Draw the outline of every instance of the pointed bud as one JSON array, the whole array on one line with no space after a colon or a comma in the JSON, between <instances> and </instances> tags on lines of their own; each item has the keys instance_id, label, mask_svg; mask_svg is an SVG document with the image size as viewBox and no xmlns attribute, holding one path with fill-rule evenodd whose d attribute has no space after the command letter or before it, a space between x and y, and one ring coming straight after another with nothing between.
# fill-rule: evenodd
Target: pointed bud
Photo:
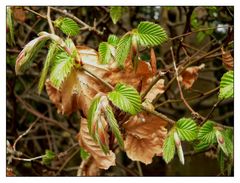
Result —
<instances>
[{"instance_id":1,"label":"pointed bud","mask_svg":"<svg viewBox=\"0 0 240 183\"><path fill-rule=\"evenodd\" d=\"M174 135L174 139L177 150L178 155L180 162L184 165L185 162L184 157L183 150L181 145L181 141L177 132L175 130Z\"/></svg>"}]
</instances>

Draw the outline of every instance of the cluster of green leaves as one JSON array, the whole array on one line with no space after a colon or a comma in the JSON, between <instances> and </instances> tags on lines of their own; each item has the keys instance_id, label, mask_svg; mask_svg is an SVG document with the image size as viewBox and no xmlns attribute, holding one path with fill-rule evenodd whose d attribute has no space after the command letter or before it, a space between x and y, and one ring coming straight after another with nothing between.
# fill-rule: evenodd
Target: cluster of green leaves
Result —
<instances>
[{"instance_id":1,"label":"cluster of green leaves","mask_svg":"<svg viewBox=\"0 0 240 183\"><path fill-rule=\"evenodd\" d=\"M167 34L163 28L159 25L151 22L143 21L145 22L140 22L140 23L137 28L138 29L133 29L132 31L128 32L119 39L115 36L111 35L108 40L108 42L104 42L99 45L99 51L101 63L109 63L112 55L118 64L119 66L123 67L125 62L127 58L130 53L138 52L139 47L151 47L159 45L166 41L168 38Z\"/></svg>"},{"instance_id":2,"label":"cluster of green leaves","mask_svg":"<svg viewBox=\"0 0 240 183\"><path fill-rule=\"evenodd\" d=\"M105 130L103 126L101 126L103 122L102 120L106 120L112 131L120 147L123 149L124 147L122 136L119 128L118 123L114 115L113 110L109 102L110 100L113 104L113 105L124 111L134 115L141 111L141 99L139 94L136 89L131 86L120 83L116 85L115 89L107 94L107 96L97 96L92 102L88 112L88 128L90 134L93 138L100 146L104 153L108 153L109 151L108 144L106 143Z\"/></svg>"}]
</instances>

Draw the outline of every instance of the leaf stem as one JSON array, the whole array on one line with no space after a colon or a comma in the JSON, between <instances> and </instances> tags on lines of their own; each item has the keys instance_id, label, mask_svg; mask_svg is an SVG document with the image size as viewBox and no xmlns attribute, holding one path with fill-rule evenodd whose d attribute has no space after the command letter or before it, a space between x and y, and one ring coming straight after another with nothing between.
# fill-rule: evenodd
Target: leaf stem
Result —
<instances>
[{"instance_id":1,"label":"leaf stem","mask_svg":"<svg viewBox=\"0 0 240 183\"><path fill-rule=\"evenodd\" d=\"M52 23L51 16L51 10L49 6L47 8L47 18L50 29L51 33L54 34L55 34L54 28Z\"/></svg>"},{"instance_id":2,"label":"leaf stem","mask_svg":"<svg viewBox=\"0 0 240 183\"><path fill-rule=\"evenodd\" d=\"M143 176L143 174L140 162L138 161L136 162L139 174L139 176Z\"/></svg>"}]
</instances>

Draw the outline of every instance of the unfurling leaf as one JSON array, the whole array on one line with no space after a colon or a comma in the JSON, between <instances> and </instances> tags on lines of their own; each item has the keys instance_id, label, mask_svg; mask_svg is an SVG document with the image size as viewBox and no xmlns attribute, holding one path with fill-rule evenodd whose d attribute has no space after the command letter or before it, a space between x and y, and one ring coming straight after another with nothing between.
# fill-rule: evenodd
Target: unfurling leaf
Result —
<instances>
[{"instance_id":1,"label":"unfurling leaf","mask_svg":"<svg viewBox=\"0 0 240 183\"><path fill-rule=\"evenodd\" d=\"M14 33L14 25L12 11L11 7L7 7L7 22L6 20L7 26L8 31L7 29L8 32L9 30L9 34L7 34L7 43L11 46L13 46L15 44Z\"/></svg>"},{"instance_id":2,"label":"unfurling leaf","mask_svg":"<svg viewBox=\"0 0 240 183\"><path fill-rule=\"evenodd\" d=\"M232 98L233 96L234 91L233 88L234 78L233 80L234 76L234 72L233 71L229 71L223 75L221 79L220 86L220 88L219 99L223 99Z\"/></svg>"},{"instance_id":3,"label":"unfurling leaf","mask_svg":"<svg viewBox=\"0 0 240 183\"><path fill-rule=\"evenodd\" d=\"M205 142L209 144L212 144L216 142L216 138L215 133L214 125L212 121L208 120L208 121L204 123L204 124L200 129L198 135L198 139Z\"/></svg>"},{"instance_id":4,"label":"unfurling leaf","mask_svg":"<svg viewBox=\"0 0 240 183\"><path fill-rule=\"evenodd\" d=\"M222 54L222 61L225 67L229 70L233 70L234 64L234 60L230 52L231 51L227 51L227 52L223 50L225 49L221 48Z\"/></svg>"},{"instance_id":5,"label":"unfurling leaf","mask_svg":"<svg viewBox=\"0 0 240 183\"><path fill-rule=\"evenodd\" d=\"M116 24L121 17L122 16L123 8L119 6L112 6L110 9L110 16L114 24Z\"/></svg>"},{"instance_id":6,"label":"unfurling leaf","mask_svg":"<svg viewBox=\"0 0 240 183\"><path fill-rule=\"evenodd\" d=\"M95 161L98 168L107 170L110 166L114 166L115 164L115 160L116 158L114 153L113 153L110 149L109 154L105 154L100 147L99 144L96 143L90 135L89 132L87 124L87 120L85 118L81 118L80 131L78 138L80 146L86 150L86 151L92 155ZM105 131L107 138L108 136L107 131Z\"/></svg>"},{"instance_id":7,"label":"unfurling leaf","mask_svg":"<svg viewBox=\"0 0 240 183\"><path fill-rule=\"evenodd\" d=\"M116 45L118 44L120 39L115 35L111 34L112 35L109 35L107 42L112 45L114 46L118 46Z\"/></svg>"},{"instance_id":8,"label":"unfurling leaf","mask_svg":"<svg viewBox=\"0 0 240 183\"><path fill-rule=\"evenodd\" d=\"M167 122L160 118L152 114L149 114L145 112L142 112L138 114L129 118L127 122L123 124L123 128L125 129L126 133L126 137L124 141L125 150L129 158L134 161L140 161L146 164L150 164L152 162L152 158L156 155L161 156L162 154L163 148L162 150L164 140L166 136L167 132L167 131L164 127L166 126Z\"/></svg>"},{"instance_id":9,"label":"unfurling leaf","mask_svg":"<svg viewBox=\"0 0 240 183\"><path fill-rule=\"evenodd\" d=\"M111 44L110 46L107 42L103 42L99 44L99 49L98 47L99 55L99 62L102 64L108 64L111 58L111 47L110 49Z\"/></svg>"},{"instance_id":10,"label":"unfurling leaf","mask_svg":"<svg viewBox=\"0 0 240 183\"><path fill-rule=\"evenodd\" d=\"M50 164L52 160L56 157L56 154L50 150L46 150L45 153L45 154L42 159L43 164L48 165Z\"/></svg>"},{"instance_id":11,"label":"unfurling leaf","mask_svg":"<svg viewBox=\"0 0 240 183\"><path fill-rule=\"evenodd\" d=\"M58 18L58 19L54 21L54 25L59 28L62 32L69 36L74 36L79 34L80 30L80 28L76 22L70 18L65 17L62 17Z\"/></svg>"},{"instance_id":12,"label":"unfurling leaf","mask_svg":"<svg viewBox=\"0 0 240 183\"><path fill-rule=\"evenodd\" d=\"M38 86L38 94L40 94L43 88L46 78L48 71L49 68L51 63L55 56L57 49L57 45L56 43L52 43L50 46L47 56L47 57L44 64L43 70L42 70Z\"/></svg>"},{"instance_id":13,"label":"unfurling leaf","mask_svg":"<svg viewBox=\"0 0 240 183\"><path fill-rule=\"evenodd\" d=\"M110 125L111 131L112 131L114 135L117 140L118 144L119 144L120 148L124 149L124 145L121 133L119 129L119 127L116 119L115 118L114 114L111 107L109 106L107 106L105 111L106 119L109 125Z\"/></svg>"},{"instance_id":14,"label":"unfurling leaf","mask_svg":"<svg viewBox=\"0 0 240 183\"><path fill-rule=\"evenodd\" d=\"M136 89L130 86L122 84L117 84L114 90L108 94L108 98L110 99L113 104L122 110L131 114L134 115L141 111L141 98L139 94L136 90Z\"/></svg>"},{"instance_id":15,"label":"unfurling leaf","mask_svg":"<svg viewBox=\"0 0 240 183\"><path fill-rule=\"evenodd\" d=\"M126 34L119 40L119 44L118 42L116 52L115 59L116 61L120 66L124 66L124 62L125 62L129 54L131 46L132 39L132 35L128 34Z\"/></svg>"},{"instance_id":16,"label":"unfurling leaf","mask_svg":"<svg viewBox=\"0 0 240 183\"><path fill-rule=\"evenodd\" d=\"M183 118L179 119L176 123L176 129L181 139L181 140L185 140L190 141L195 140L197 137L197 126L193 119L187 118Z\"/></svg>"},{"instance_id":17,"label":"unfurling leaf","mask_svg":"<svg viewBox=\"0 0 240 183\"><path fill-rule=\"evenodd\" d=\"M174 131L174 137L175 145L177 149L178 156L181 163L184 165L184 156L182 147L180 138L179 137L178 132Z\"/></svg>"},{"instance_id":18,"label":"unfurling leaf","mask_svg":"<svg viewBox=\"0 0 240 183\"><path fill-rule=\"evenodd\" d=\"M218 144L226 156L228 156L229 155L228 150L227 150L225 141L224 137L220 131L218 130L215 131L215 132Z\"/></svg>"},{"instance_id":19,"label":"unfurling leaf","mask_svg":"<svg viewBox=\"0 0 240 183\"><path fill-rule=\"evenodd\" d=\"M19 74L29 68L32 63L34 58L42 47L43 47L45 43L49 38L47 35L43 35L41 36L36 38L31 41L26 45L25 46L23 50L21 51L16 60L15 70L16 74Z\"/></svg>"},{"instance_id":20,"label":"unfurling leaf","mask_svg":"<svg viewBox=\"0 0 240 183\"><path fill-rule=\"evenodd\" d=\"M197 80L198 76L198 72L205 67L205 64L201 64L200 66L195 66L186 68L181 74L179 77L179 79L182 84L185 88L186 89L187 89L191 88L195 81Z\"/></svg>"},{"instance_id":21,"label":"unfurling leaf","mask_svg":"<svg viewBox=\"0 0 240 183\"><path fill-rule=\"evenodd\" d=\"M137 33L139 37L140 43L143 46L156 46L161 44L167 40L168 38L167 34L163 28L159 25L151 22L144 21L139 24L137 28Z\"/></svg>"},{"instance_id":22,"label":"unfurling leaf","mask_svg":"<svg viewBox=\"0 0 240 183\"><path fill-rule=\"evenodd\" d=\"M83 148L80 148L80 155L82 160L84 160L88 159L90 155L88 154L90 153L86 152Z\"/></svg>"},{"instance_id":23,"label":"unfurling leaf","mask_svg":"<svg viewBox=\"0 0 240 183\"><path fill-rule=\"evenodd\" d=\"M175 152L175 146L174 137L174 133L170 131L168 136L165 140L163 146L163 159L164 159L166 163L168 163L173 159Z\"/></svg>"}]
</instances>

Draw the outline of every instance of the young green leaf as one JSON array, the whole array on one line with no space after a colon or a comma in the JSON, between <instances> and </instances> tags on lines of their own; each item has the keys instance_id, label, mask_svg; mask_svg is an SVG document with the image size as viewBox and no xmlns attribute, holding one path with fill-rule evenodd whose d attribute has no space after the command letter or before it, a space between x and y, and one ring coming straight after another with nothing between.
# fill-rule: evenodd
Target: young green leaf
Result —
<instances>
[{"instance_id":1,"label":"young green leaf","mask_svg":"<svg viewBox=\"0 0 240 183\"><path fill-rule=\"evenodd\" d=\"M10 46L13 46L15 44L14 33L14 25L13 20L12 11L11 7L7 7L7 23L6 21L7 25L7 28L9 32L9 34L7 34L7 41Z\"/></svg>"},{"instance_id":2,"label":"young green leaf","mask_svg":"<svg viewBox=\"0 0 240 183\"><path fill-rule=\"evenodd\" d=\"M123 67L126 60L130 51L132 40L132 35L128 34L125 34L120 40L118 44L117 45L116 54L115 59L119 65Z\"/></svg>"},{"instance_id":3,"label":"young green leaf","mask_svg":"<svg viewBox=\"0 0 240 183\"><path fill-rule=\"evenodd\" d=\"M124 149L124 145L121 133L119 129L119 127L116 119L115 118L114 114L111 107L109 106L107 106L105 111L106 119L111 128L112 131L117 140L118 144L119 144L120 148Z\"/></svg>"},{"instance_id":4,"label":"young green leaf","mask_svg":"<svg viewBox=\"0 0 240 183\"><path fill-rule=\"evenodd\" d=\"M167 40L168 38L167 34L163 28L159 25L151 22L144 21L139 24L137 28L137 33L139 37L140 40L140 44L143 46L156 46L161 44Z\"/></svg>"},{"instance_id":5,"label":"young green leaf","mask_svg":"<svg viewBox=\"0 0 240 183\"><path fill-rule=\"evenodd\" d=\"M175 152L175 147L174 136L172 132L170 132L168 137L165 140L163 146L163 159L164 159L166 163L168 163L173 159Z\"/></svg>"},{"instance_id":6,"label":"young green leaf","mask_svg":"<svg viewBox=\"0 0 240 183\"><path fill-rule=\"evenodd\" d=\"M197 126L193 119L187 118L182 118L176 122L176 129L181 139L181 140L185 140L190 141L195 140L197 136Z\"/></svg>"},{"instance_id":7,"label":"young green leaf","mask_svg":"<svg viewBox=\"0 0 240 183\"><path fill-rule=\"evenodd\" d=\"M184 165L185 160L184 159L184 155L183 150L181 144L181 140L180 139L177 131L174 131L174 137L175 145L177 149L178 156L181 163Z\"/></svg>"},{"instance_id":8,"label":"young green leaf","mask_svg":"<svg viewBox=\"0 0 240 183\"><path fill-rule=\"evenodd\" d=\"M233 96L234 91L233 90L233 85L234 79L233 80L234 75L234 72L233 71L229 71L223 75L220 82L220 88L219 99L223 99L232 98Z\"/></svg>"},{"instance_id":9,"label":"young green leaf","mask_svg":"<svg viewBox=\"0 0 240 183\"><path fill-rule=\"evenodd\" d=\"M212 144L216 142L216 138L215 134L214 123L213 125L212 121L208 120L200 129L198 135L198 139L207 143Z\"/></svg>"},{"instance_id":10,"label":"young green leaf","mask_svg":"<svg viewBox=\"0 0 240 183\"><path fill-rule=\"evenodd\" d=\"M227 129L223 131L222 130L222 135L225 141L226 147L227 150L230 156L233 157L233 139L232 134L233 136L232 130Z\"/></svg>"},{"instance_id":11,"label":"young green leaf","mask_svg":"<svg viewBox=\"0 0 240 183\"><path fill-rule=\"evenodd\" d=\"M111 58L111 50L110 46L107 42L103 42L99 44L98 53L99 51L99 62L102 64L108 64Z\"/></svg>"},{"instance_id":12,"label":"young green leaf","mask_svg":"<svg viewBox=\"0 0 240 183\"><path fill-rule=\"evenodd\" d=\"M40 94L43 88L44 84L44 82L45 82L49 67L51 62L54 58L57 50L57 45L56 43L52 43L49 48L49 49L45 63L44 62L44 67L41 73L41 74L38 86L38 94Z\"/></svg>"},{"instance_id":13,"label":"young green leaf","mask_svg":"<svg viewBox=\"0 0 240 183\"><path fill-rule=\"evenodd\" d=\"M141 98L139 94L136 89L130 86L128 86L124 84L118 83L120 84L117 84L114 90L108 94L108 97L111 102L116 106L122 110L131 114L134 115L141 111Z\"/></svg>"},{"instance_id":14,"label":"young green leaf","mask_svg":"<svg viewBox=\"0 0 240 183\"><path fill-rule=\"evenodd\" d=\"M218 144L222 150L226 155L227 157L229 155L228 150L227 151L225 140L222 134L219 130L216 130L215 132Z\"/></svg>"},{"instance_id":15,"label":"young green leaf","mask_svg":"<svg viewBox=\"0 0 240 183\"><path fill-rule=\"evenodd\" d=\"M224 152L220 149L219 150L218 157L218 161L220 169L220 171L223 175L224 174L225 164Z\"/></svg>"},{"instance_id":16,"label":"young green leaf","mask_svg":"<svg viewBox=\"0 0 240 183\"><path fill-rule=\"evenodd\" d=\"M117 45L120 39L115 35L111 34L112 35L109 35L107 42L112 45L114 46L118 46Z\"/></svg>"},{"instance_id":17,"label":"young green leaf","mask_svg":"<svg viewBox=\"0 0 240 183\"><path fill-rule=\"evenodd\" d=\"M194 145L194 151L197 152L203 151L207 149L207 147L208 149L211 144L208 143L204 141L200 141L198 144Z\"/></svg>"},{"instance_id":18,"label":"young green leaf","mask_svg":"<svg viewBox=\"0 0 240 183\"><path fill-rule=\"evenodd\" d=\"M111 7L110 8L110 16L114 24L116 24L121 17L122 16L123 8L119 6L113 6Z\"/></svg>"},{"instance_id":19,"label":"young green leaf","mask_svg":"<svg viewBox=\"0 0 240 183\"><path fill-rule=\"evenodd\" d=\"M79 34L80 30L80 28L77 23L73 20L69 18L65 17L62 17L58 18L58 19L54 21L54 25L59 28L62 32L69 36L74 36Z\"/></svg>"},{"instance_id":20,"label":"young green leaf","mask_svg":"<svg viewBox=\"0 0 240 183\"><path fill-rule=\"evenodd\" d=\"M80 155L82 160L86 160L89 156L89 153L82 148L80 148Z\"/></svg>"},{"instance_id":21,"label":"young green leaf","mask_svg":"<svg viewBox=\"0 0 240 183\"><path fill-rule=\"evenodd\" d=\"M56 154L50 150L45 150L45 154L42 159L43 164L48 165L49 165L56 156Z\"/></svg>"},{"instance_id":22,"label":"young green leaf","mask_svg":"<svg viewBox=\"0 0 240 183\"><path fill-rule=\"evenodd\" d=\"M61 86L66 77L68 76L72 69L74 65L74 58L73 56L69 56L66 52L62 51L57 53L53 62L53 64L50 73L50 80L52 84L53 84L55 88L59 89Z\"/></svg>"},{"instance_id":23,"label":"young green leaf","mask_svg":"<svg viewBox=\"0 0 240 183\"><path fill-rule=\"evenodd\" d=\"M42 35L38 37L29 42L20 53L17 58L16 60L15 71L17 75L29 68L40 49L45 45L45 43L50 37L46 35Z\"/></svg>"}]
</instances>

